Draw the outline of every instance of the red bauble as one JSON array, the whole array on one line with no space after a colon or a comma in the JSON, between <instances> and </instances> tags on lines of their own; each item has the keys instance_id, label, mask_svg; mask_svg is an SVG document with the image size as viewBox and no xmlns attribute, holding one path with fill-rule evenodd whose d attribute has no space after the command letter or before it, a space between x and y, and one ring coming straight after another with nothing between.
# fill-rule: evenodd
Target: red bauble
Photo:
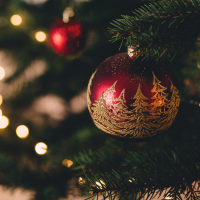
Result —
<instances>
[{"instance_id":1,"label":"red bauble","mask_svg":"<svg viewBox=\"0 0 200 200\"><path fill-rule=\"evenodd\" d=\"M74 55L80 52L82 48L84 45L85 38L84 37L83 29L82 25L78 21L71 19L70 20L70 21L66 23L63 22L63 20L58 20L52 27L50 31L50 44L53 50L57 53L61 55L66 56Z\"/></svg>"},{"instance_id":2,"label":"red bauble","mask_svg":"<svg viewBox=\"0 0 200 200\"><path fill-rule=\"evenodd\" d=\"M180 101L179 92L172 82L172 78L166 70L164 64L156 61L155 57L151 57L146 61L141 61L142 57L133 62L126 53L121 53L107 59L103 62L100 65L93 74L89 81L87 97L88 101L88 108L94 122L98 128L112 136L133 141L141 141L146 140L161 133L167 129L168 129L174 120L177 113Z\"/></svg>"}]
</instances>

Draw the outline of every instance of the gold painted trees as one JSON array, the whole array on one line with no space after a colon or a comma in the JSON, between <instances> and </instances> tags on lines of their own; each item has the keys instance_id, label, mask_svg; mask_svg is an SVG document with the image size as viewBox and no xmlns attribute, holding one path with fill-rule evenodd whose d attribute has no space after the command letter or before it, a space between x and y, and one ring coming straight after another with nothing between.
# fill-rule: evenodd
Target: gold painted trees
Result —
<instances>
[{"instance_id":1,"label":"gold painted trees","mask_svg":"<svg viewBox=\"0 0 200 200\"><path fill-rule=\"evenodd\" d=\"M88 104L90 108L91 113L93 120L97 127L108 134L120 136L130 138L140 138L151 137L156 135L164 131L171 125L174 120L177 113L180 101L179 93L176 87L171 82L170 93L170 99L169 94L164 91L168 88L161 85L161 80L160 82L152 71L153 77L153 87L151 91L152 95L151 99L155 100L151 103L148 102L149 100L142 92L140 83L139 83L136 94L131 98L134 102L128 105L126 104L125 93L125 87L121 92L118 98L115 98L114 94L116 91L115 86L116 88L117 81L114 82L112 86L108 88L106 92L102 92L101 96L93 103L89 102ZM89 87L88 92L88 98L90 98L91 91Z\"/></svg>"},{"instance_id":2,"label":"gold painted trees","mask_svg":"<svg viewBox=\"0 0 200 200\"><path fill-rule=\"evenodd\" d=\"M149 99L142 94L140 83L137 90L137 91L135 95L132 99L135 99L135 102L129 105L135 108L130 111L129 112L130 116L130 120L131 124L130 125L130 129L135 131L131 131L133 135L134 136L141 137L144 135L148 135L149 131L147 131L149 128L148 120L149 110L149 103L147 102L145 102Z\"/></svg>"},{"instance_id":3,"label":"gold painted trees","mask_svg":"<svg viewBox=\"0 0 200 200\"><path fill-rule=\"evenodd\" d=\"M161 85L161 80L160 82L152 71L153 77L153 87L151 91L153 93L155 93L151 99L154 99L154 101L155 102L151 103L151 109L152 115L160 115L160 114L163 110L165 113L165 107L168 101L167 97L168 95L168 94L164 92L167 88Z\"/></svg>"}]
</instances>

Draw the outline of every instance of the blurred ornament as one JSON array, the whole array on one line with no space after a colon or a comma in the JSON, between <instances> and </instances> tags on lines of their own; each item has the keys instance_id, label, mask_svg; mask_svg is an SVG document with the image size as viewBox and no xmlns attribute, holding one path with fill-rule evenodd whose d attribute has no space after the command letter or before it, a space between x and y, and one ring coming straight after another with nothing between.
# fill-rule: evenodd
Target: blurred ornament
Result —
<instances>
[{"instance_id":1,"label":"blurred ornament","mask_svg":"<svg viewBox=\"0 0 200 200\"><path fill-rule=\"evenodd\" d=\"M35 37L38 42L42 42L46 40L46 34L44 33L45 32L39 31L35 33Z\"/></svg>"},{"instance_id":2,"label":"blurred ornament","mask_svg":"<svg viewBox=\"0 0 200 200\"><path fill-rule=\"evenodd\" d=\"M22 22L22 20L21 16L16 14L17 15L13 15L10 19L11 23L15 26L19 26Z\"/></svg>"},{"instance_id":3,"label":"blurred ornament","mask_svg":"<svg viewBox=\"0 0 200 200\"><path fill-rule=\"evenodd\" d=\"M103 131L114 137L129 141L143 141L159 134L168 129L174 120L178 111L180 101L179 92L172 82L171 77L164 67L164 64L156 61L155 57L149 57L148 61L141 61L141 57L134 61L125 53L121 53L107 59L103 62L100 65L96 70L91 77L88 85L87 98L89 111L92 118L97 127Z\"/></svg>"},{"instance_id":4,"label":"blurred ornament","mask_svg":"<svg viewBox=\"0 0 200 200\"><path fill-rule=\"evenodd\" d=\"M23 138L22 139L27 137L29 133L29 129L24 125L21 125L17 127L16 132L16 133L19 138Z\"/></svg>"},{"instance_id":5,"label":"blurred ornament","mask_svg":"<svg viewBox=\"0 0 200 200\"><path fill-rule=\"evenodd\" d=\"M5 76L5 72L4 68L0 66L0 80L2 80Z\"/></svg>"},{"instance_id":6,"label":"blurred ornament","mask_svg":"<svg viewBox=\"0 0 200 200\"><path fill-rule=\"evenodd\" d=\"M2 116L2 115L0 116L0 129L3 129L6 128L9 125L9 119L6 116ZM2 113L1 113L2 114Z\"/></svg>"},{"instance_id":7,"label":"blurred ornament","mask_svg":"<svg viewBox=\"0 0 200 200\"><path fill-rule=\"evenodd\" d=\"M45 143L41 142L37 143L35 146L35 150L37 154L42 155L46 153L47 151L47 145Z\"/></svg>"},{"instance_id":8,"label":"blurred ornament","mask_svg":"<svg viewBox=\"0 0 200 200\"><path fill-rule=\"evenodd\" d=\"M57 53L64 56L73 56L79 53L82 49L84 45L85 41L84 33L83 32L83 28L80 22L77 21L73 19L70 19L69 22L65 23L64 24L63 20L58 20L52 27L50 31L50 44L53 50Z\"/></svg>"}]
</instances>

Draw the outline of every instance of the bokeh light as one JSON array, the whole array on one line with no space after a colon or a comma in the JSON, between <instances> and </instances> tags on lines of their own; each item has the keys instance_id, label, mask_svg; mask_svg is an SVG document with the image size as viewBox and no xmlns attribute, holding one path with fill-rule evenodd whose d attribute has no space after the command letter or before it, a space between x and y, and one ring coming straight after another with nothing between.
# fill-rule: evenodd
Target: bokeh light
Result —
<instances>
[{"instance_id":1,"label":"bokeh light","mask_svg":"<svg viewBox=\"0 0 200 200\"><path fill-rule=\"evenodd\" d=\"M2 129L6 128L9 124L9 119L5 116L0 116L0 129Z\"/></svg>"},{"instance_id":2,"label":"bokeh light","mask_svg":"<svg viewBox=\"0 0 200 200\"><path fill-rule=\"evenodd\" d=\"M2 80L5 76L5 72L4 68L0 66L0 80Z\"/></svg>"},{"instance_id":3,"label":"bokeh light","mask_svg":"<svg viewBox=\"0 0 200 200\"><path fill-rule=\"evenodd\" d=\"M35 33L35 37L37 41L42 42L46 40L46 34L44 32L40 31L39 31Z\"/></svg>"},{"instance_id":4,"label":"bokeh light","mask_svg":"<svg viewBox=\"0 0 200 200\"><path fill-rule=\"evenodd\" d=\"M0 97L0 106L3 102L3 98L1 94Z\"/></svg>"},{"instance_id":5,"label":"bokeh light","mask_svg":"<svg viewBox=\"0 0 200 200\"><path fill-rule=\"evenodd\" d=\"M85 183L85 180L81 177L79 177L78 181L79 185L81 185Z\"/></svg>"},{"instance_id":6,"label":"bokeh light","mask_svg":"<svg viewBox=\"0 0 200 200\"><path fill-rule=\"evenodd\" d=\"M71 167L73 165L73 161L66 159L64 159L62 163L63 165L67 167Z\"/></svg>"},{"instance_id":7,"label":"bokeh light","mask_svg":"<svg viewBox=\"0 0 200 200\"><path fill-rule=\"evenodd\" d=\"M10 19L11 23L15 26L19 26L22 22L22 20L21 16L17 15L13 15Z\"/></svg>"},{"instance_id":8,"label":"bokeh light","mask_svg":"<svg viewBox=\"0 0 200 200\"><path fill-rule=\"evenodd\" d=\"M0 116L2 116L2 110L0 108Z\"/></svg>"},{"instance_id":9,"label":"bokeh light","mask_svg":"<svg viewBox=\"0 0 200 200\"><path fill-rule=\"evenodd\" d=\"M17 127L16 132L17 136L20 138L26 138L27 137L29 133L29 129L24 125L21 125Z\"/></svg>"},{"instance_id":10,"label":"bokeh light","mask_svg":"<svg viewBox=\"0 0 200 200\"><path fill-rule=\"evenodd\" d=\"M35 146L35 150L37 154L42 155L46 153L47 151L47 145L45 143L41 142L37 143Z\"/></svg>"}]
</instances>

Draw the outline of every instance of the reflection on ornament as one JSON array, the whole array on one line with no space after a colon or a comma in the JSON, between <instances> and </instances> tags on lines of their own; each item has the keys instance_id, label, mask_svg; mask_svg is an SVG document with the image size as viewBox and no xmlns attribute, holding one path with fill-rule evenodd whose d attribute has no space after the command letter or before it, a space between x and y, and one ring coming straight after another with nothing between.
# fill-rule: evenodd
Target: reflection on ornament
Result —
<instances>
[{"instance_id":1,"label":"reflection on ornament","mask_svg":"<svg viewBox=\"0 0 200 200\"><path fill-rule=\"evenodd\" d=\"M124 138L141 139L150 138L167 130L174 120L178 111L180 101L179 92L170 79L166 76L159 76L164 77L162 81L159 80L153 71L149 72L147 77L143 75L139 76L137 74L142 74L141 71L131 74L129 67L122 69L121 65L119 65L119 71L116 70L118 66L113 64L116 62L112 61L113 67L109 68L108 58L102 68L98 68L92 76L89 82L88 87L87 99L88 103L88 108L92 118L96 126L103 131L113 136ZM123 60L120 56L116 59L127 61L122 55ZM103 80L100 79L101 76Z\"/></svg>"},{"instance_id":2,"label":"reflection on ornament","mask_svg":"<svg viewBox=\"0 0 200 200\"><path fill-rule=\"evenodd\" d=\"M73 165L73 161L66 159L64 159L62 163L63 165L69 168L70 167Z\"/></svg>"},{"instance_id":3,"label":"reflection on ornament","mask_svg":"<svg viewBox=\"0 0 200 200\"><path fill-rule=\"evenodd\" d=\"M44 33L45 32L39 31L35 33L35 37L38 42L42 42L46 40L46 34Z\"/></svg>"},{"instance_id":4,"label":"reflection on ornament","mask_svg":"<svg viewBox=\"0 0 200 200\"><path fill-rule=\"evenodd\" d=\"M29 129L24 125L21 125L17 127L16 132L16 133L19 138L23 138L22 139L27 137L29 133Z\"/></svg>"},{"instance_id":5,"label":"reflection on ornament","mask_svg":"<svg viewBox=\"0 0 200 200\"><path fill-rule=\"evenodd\" d=\"M2 129L6 128L9 124L9 120L6 116L2 116L1 114L0 119L0 129Z\"/></svg>"},{"instance_id":6,"label":"reflection on ornament","mask_svg":"<svg viewBox=\"0 0 200 200\"><path fill-rule=\"evenodd\" d=\"M2 80L5 76L5 72L4 68L0 66L0 80Z\"/></svg>"},{"instance_id":7,"label":"reflection on ornament","mask_svg":"<svg viewBox=\"0 0 200 200\"><path fill-rule=\"evenodd\" d=\"M15 26L19 26L22 22L22 20L21 16L17 15L13 15L10 19L11 23Z\"/></svg>"},{"instance_id":8,"label":"reflection on ornament","mask_svg":"<svg viewBox=\"0 0 200 200\"><path fill-rule=\"evenodd\" d=\"M3 102L3 98L1 94L0 97L0 106Z\"/></svg>"},{"instance_id":9,"label":"reflection on ornament","mask_svg":"<svg viewBox=\"0 0 200 200\"><path fill-rule=\"evenodd\" d=\"M47 145L45 143L41 142L37 143L35 146L35 150L37 154L42 155L46 153L47 151Z\"/></svg>"}]
</instances>

